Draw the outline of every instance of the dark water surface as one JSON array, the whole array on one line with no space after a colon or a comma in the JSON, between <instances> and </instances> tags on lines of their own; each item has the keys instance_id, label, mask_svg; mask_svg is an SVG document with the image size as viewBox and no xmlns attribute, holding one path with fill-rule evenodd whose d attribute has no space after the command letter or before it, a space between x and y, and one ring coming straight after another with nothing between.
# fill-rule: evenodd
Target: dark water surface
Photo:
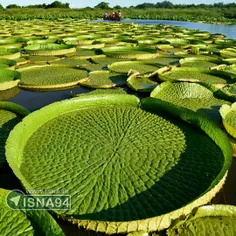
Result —
<instances>
[{"instance_id":1,"label":"dark water surface","mask_svg":"<svg viewBox=\"0 0 236 236\"><path fill-rule=\"evenodd\" d=\"M81 93L85 93L89 91L88 89L78 87L78 88L69 89L60 91L40 92L34 92L21 90L21 92L14 97L8 100L14 102L23 106L29 110L30 111L34 111L39 109L54 102L66 99L70 99L71 97L71 92L77 94Z\"/></svg>"}]
</instances>

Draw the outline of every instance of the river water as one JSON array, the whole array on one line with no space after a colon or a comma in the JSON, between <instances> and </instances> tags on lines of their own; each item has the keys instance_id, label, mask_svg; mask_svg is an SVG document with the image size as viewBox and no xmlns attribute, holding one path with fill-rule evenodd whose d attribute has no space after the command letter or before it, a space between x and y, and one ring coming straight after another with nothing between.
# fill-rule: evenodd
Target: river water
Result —
<instances>
[{"instance_id":1,"label":"river water","mask_svg":"<svg viewBox=\"0 0 236 236\"><path fill-rule=\"evenodd\" d=\"M236 39L236 25L213 24L205 23L199 23L183 21L179 21L159 20L124 20L121 22L128 23L136 23L142 25L160 24L177 26L203 31L207 31L213 34L214 34L218 33L223 34L229 38Z\"/></svg>"},{"instance_id":2,"label":"river water","mask_svg":"<svg viewBox=\"0 0 236 236\"><path fill-rule=\"evenodd\" d=\"M36 92L22 91L17 95L13 98L9 100L11 101L20 104L32 111L36 110L53 102L65 99L69 99L71 97L70 93L71 89L69 90L50 92ZM236 25L225 25L213 24L199 23L180 21L155 20L154 20L123 20L122 23L136 23L141 25L160 24L179 26L191 29L198 29L201 31L207 31L211 33L218 33L223 34L230 38L236 39ZM88 90L80 88L73 89L73 93L81 93L88 92ZM105 22L102 20L97 20L94 22ZM105 21L108 23L110 21Z\"/></svg>"}]
</instances>

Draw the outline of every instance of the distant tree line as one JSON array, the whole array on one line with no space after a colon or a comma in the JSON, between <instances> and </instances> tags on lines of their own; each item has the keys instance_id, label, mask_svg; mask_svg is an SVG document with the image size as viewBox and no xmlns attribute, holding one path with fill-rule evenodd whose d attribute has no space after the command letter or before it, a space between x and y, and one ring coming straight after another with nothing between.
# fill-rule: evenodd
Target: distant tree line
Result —
<instances>
[{"instance_id":1,"label":"distant tree line","mask_svg":"<svg viewBox=\"0 0 236 236\"><path fill-rule=\"evenodd\" d=\"M152 3L145 3L139 4L136 6L131 6L130 8L142 9L149 8L236 8L236 3L231 3L225 4L222 2L211 4L174 4L167 0L165 0L161 2L157 2L156 4Z\"/></svg>"},{"instance_id":2,"label":"distant tree line","mask_svg":"<svg viewBox=\"0 0 236 236\"><path fill-rule=\"evenodd\" d=\"M147 2L133 6L128 7L128 8L133 9L137 9L158 8L164 8L173 9L180 8L184 9L189 8L200 8L207 9L211 8L228 9L236 8L236 3L228 3L226 4L222 2L220 2L212 4L174 4L167 0L165 0L161 2L157 2L156 4L152 3L147 3ZM59 1L55 1L50 4L40 4L24 6L20 6L15 4L11 4L5 7L8 9L13 8L41 8L45 9L52 8L65 8L69 9L70 8L69 3L62 3ZM127 7L123 7L119 5L113 6L115 7L110 7L108 2L101 2L94 7L94 8L105 9L119 9L126 8L127 10ZM3 9L3 7L0 3L0 9ZM86 9L92 9L91 7L87 7Z\"/></svg>"},{"instance_id":3,"label":"distant tree line","mask_svg":"<svg viewBox=\"0 0 236 236\"><path fill-rule=\"evenodd\" d=\"M236 3L231 3L225 4L222 2L220 2L212 4L174 4L171 2L167 0L165 0L161 2L157 2L156 4L152 3L146 3L139 4L135 6L130 6L129 8L141 9L152 8L167 8L171 9L176 8L216 8L236 8ZM111 8L108 2L100 2L99 4L95 6L95 8L106 9L118 9L122 8L121 6L117 5Z\"/></svg>"},{"instance_id":4,"label":"distant tree line","mask_svg":"<svg viewBox=\"0 0 236 236\"><path fill-rule=\"evenodd\" d=\"M59 1L55 1L50 4L40 4L32 5L24 6L20 6L15 4L11 4L7 6L6 5L6 9L19 8L41 8L45 9L56 8L65 8L69 9L70 7L69 8L69 3L62 3ZM0 3L0 8L4 8L3 7Z\"/></svg>"}]
</instances>

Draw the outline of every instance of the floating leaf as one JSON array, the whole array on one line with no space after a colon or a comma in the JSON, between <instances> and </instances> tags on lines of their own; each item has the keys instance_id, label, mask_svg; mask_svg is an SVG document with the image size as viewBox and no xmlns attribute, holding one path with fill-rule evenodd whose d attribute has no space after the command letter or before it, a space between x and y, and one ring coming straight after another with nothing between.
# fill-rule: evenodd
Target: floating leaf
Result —
<instances>
[{"instance_id":1,"label":"floating leaf","mask_svg":"<svg viewBox=\"0 0 236 236\"><path fill-rule=\"evenodd\" d=\"M127 76L115 73L112 73L108 71L92 71L94 72L90 72L88 77L85 79L79 82L79 84L86 87L95 88L111 88L117 86L125 85L126 84Z\"/></svg>"},{"instance_id":2,"label":"floating leaf","mask_svg":"<svg viewBox=\"0 0 236 236\"><path fill-rule=\"evenodd\" d=\"M150 96L156 98L190 109L208 117L209 119L214 121L220 123L221 119L219 112L220 107L224 104L231 104L228 101L215 97L212 91L202 85L194 83L182 82L177 82L173 83L169 82L164 82L153 90Z\"/></svg>"},{"instance_id":3,"label":"floating leaf","mask_svg":"<svg viewBox=\"0 0 236 236\"><path fill-rule=\"evenodd\" d=\"M152 98L144 99L141 105L137 97L129 95L90 95L63 101L52 104L32 113L13 129L7 141L6 154L9 165L27 190L38 189L55 189L59 191L67 191L71 196L72 209L63 211L54 211L60 216L79 226L94 230L109 233L125 233L137 231L141 228L146 232L159 230L169 227L173 219L190 213L192 209L208 202L218 192L225 180L225 176L230 165L232 156L231 146L225 134L212 123L206 119L189 110Z\"/></svg>"},{"instance_id":4,"label":"floating leaf","mask_svg":"<svg viewBox=\"0 0 236 236\"><path fill-rule=\"evenodd\" d=\"M30 66L19 69L21 73L21 81L19 85L20 88L32 90L53 90L62 89L66 87L69 87L77 85L80 80L86 77L87 77L87 75L86 71L77 69L75 68L58 65L44 65L42 66Z\"/></svg>"},{"instance_id":5,"label":"floating leaf","mask_svg":"<svg viewBox=\"0 0 236 236\"><path fill-rule=\"evenodd\" d=\"M191 215L187 217L187 219L178 222L166 231L168 236L181 236L194 235L203 236L208 235L215 236L219 235L224 236L234 236L236 233L236 227L235 223L236 217L236 207L228 205L210 205L206 206L203 206L199 208Z\"/></svg>"},{"instance_id":6,"label":"floating leaf","mask_svg":"<svg viewBox=\"0 0 236 236\"><path fill-rule=\"evenodd\" d=\"M50 44L33 44L25 47L26 52L30 54L30 55L45 56L55 56L64 55L70 53L76 52L74 45L55 44Z\"/></svg>"}]
</instances>

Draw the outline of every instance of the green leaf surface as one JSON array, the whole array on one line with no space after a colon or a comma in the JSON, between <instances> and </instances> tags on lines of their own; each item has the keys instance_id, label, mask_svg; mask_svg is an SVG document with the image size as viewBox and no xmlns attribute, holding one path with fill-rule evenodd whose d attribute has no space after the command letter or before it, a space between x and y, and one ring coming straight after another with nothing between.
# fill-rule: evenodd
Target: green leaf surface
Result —
<instances>
[{"instance_id":1,"label":"green leaf surface","mask_svg":"<svg viewBox=\"0 0 236 236\"><path fill-rule=\"evenodd\" d=\"M220 107L224 104L231 104L227 100L220 99L214 96L213 92L204 86L196 83L182 82L177 82L173 83L169 82L164 82L153 90L151 94L151 97L157 98L192 110L209 118L211 120L220 123L221 119L219 111Z\"/></svg>"},{"instance_id":2,"label":"green leaf surface","mask_svg":"<svg viewBox=\"0 0 236 236\"><path fill-rule=\"evenodd\" d=\"M63 59L55 61L50 62L49 64L54 65L54 64L57 65L66 66L73 67L77 67L79 68L81 66L86 66L92 63L90 63L90 62L85 59L79 59L65 58L67 59Z\"/></svg>"},{"instance_id":3,"label":"green leaf surface","mask_svg":"<svg viewBox=\"0 0 236 236\"><path fill-rule=\"evenodd\" d=\"M107 48L103 48L102 51L106 56L115 58L132 59L151 59L156 57L157 56L156 51L157 50L149 48L133 47L105 47Z\"/></svg>"},{"instance_id":4,"label":"green leaf surface","mask_svg":"<svg viewBox=\"0 0 236 236\"><path fill-rule=\"evenodd\" d=\"M8 82L11 81L16 80L21 78L20 73L15 71L4 69L0 69L0 83Z\"/></svg>"},{"instance_id":5,"label":"green leaf surface","mask_svg":"<svg viewBox=\"0 0 236 236\"><path fill-rule=\"evenodd\" d=\"M44 44L33 44L25 47L26 52L30 54L31 55L46 56L63 55L74 52L76 52L76 49L74 45L70 45L51 43L48 43Z\"/></svg>"},{"instance_id":6,"label":"green leaf surface","mask_svg":"<svg viewBox=\"0 0 236 236\"><path fill-rule=\"evenodd\" d=\"M137 231L141 228L146 231L160 230L169 226L172 219L178 218L182 214L187 214L195 207L208 202L215 194L223 184L226 172L231 162L232 154L231 146L223 132L207 120L186 109L181 109L170 104L150 98L142 103L142 109L138 108L140 104L137 97L129 95L105 95L101 94L80 97L52 104L26 117L11 133L7 141L6 150L7 159L16 176L20 179L26 189L54 189L58 191L67 191L71 196L72 205L71 210L56 211L61 217L66 218L80 226L97 231L112 233L123 233ZM190 123L172 117L174 113ZM165 109L173 111L171 117Z\"/></svg>"},{"instance_id":7,"label":"green leaf surface","mask_svg":"<svg viewBox=\"0 0 236 236\"><path fill-rule=\"evenodd\" d=\"M199 208L191 215L187 217L188 218L177 223L167 230L167 236L206 236L208 235L215 236L221 235L222 236L234 236L236 233L236 223L235 225L236 217L236 207L228 205L211 205L207 206L203 206Z\"/></svg>"},{"instance_id":8,"label":"green leaf surface","mask_svg":"<svg viewBox=\"0 0 236 236\"><path fill-rule=\"evenodd\" d=\"M73 85L77 85L80 80L86 77L87 77L87 75L86 71L66 66L56 65L44 65L42 66L29 66L19 69L19 71L21 74L21 79L20 86L21 88L32 89L48 89L48 90L52 89L56 89L73 86Z\"/></svg>"},{"instance_id":9,"label":"green leaf surface","mask_svg":"<svg viewBox=\"0 0 236 236\"><path fill-rule=\"evenodd\" d=\"M122 74L114 73L107 71L92 71L94 72L90 72L88 78L79 82L80 85L91 88L111 88L117 86L121 86L126 84L127 76Z\"/></svg>"},{"instance_id":10,"label":"green leaf surface","mask_svg":"<svg viewBox=\"0 0 236 236\"><path fill-rule=\"evenodd\" d=\"M0 167L5 161L5 143L11 130L12 130L15 125L21 121L23 117L29 114L29 111L24 108L21 106L11 102L6 102L0 101Z\"/></svg>"},{"instance_id":11,"label":"green leaf surface","mask_svg":"<svg viewBox=\"0 0 236 236\"><path fill-rule=\"evenodd\" d=\"M4 58L0 58L0 69L9 68L7 67L15 66L16 65L16 61Z\"/></svg>"},{"instance_id":12,"label":"green leaf surface","mask_svg":"<svg viewBox=\"0 0 236 236\"><path fill-rule=\"evenodd\" d=\"M161 67L161 66L155 63L146 62L138 61L124 61L122 62L115 62L108 66L108 68L109 70L117 73L121 73L126 74L131 70L135 70L142 74L147 73L151 73L155 71Z\"/></svg>"},{"instance_id":13,"label":"green leaf surface","mask_svg":"<svg viewBox=\"0 0 236 236\"><path fill-rule=\"evenodd\" d=\"M122 88L114 88L110 89L96 89L87 93L77 94L72 94L72 97L77 97L89 95L102 94L127 94L125 90Z\"/></svg>"},{"instance_id":14,"label":"green leaf surface","mask_svg":"<svg viewBox=\"0 0 236 236\"><path fill-rule=\"evenodd\" d=\"M233 103L231 106L227 104L222 105L220 109L220 113L223 121L223 124L226 130L229 134L235 138L236 138L236 103Z\"/></svg>"},{"instance_id":15,"label":"green leaf surface","mask_svg":"<svg viewBox=\"0 0 236 236\"><path fill-rule=\"evenodd\" d=\"M235 82L236 76L230 73L214 70L210 70L199 68L188 67L186 68L182 67L180 68L172 68L170 71L159 74L159 78L165 81L184 81L199 82L203 82L213 84L231 84Z\"/></svg>"},{"instance_id":16,"label":"green leaf surface","mask_svg":"<svg viewBox=\"0 0 236 236\"><path fill-rule=\"evenodd\" d=\"M127 80L127 86L131 88L133 90L139 92L150 92L159 84L155 80L143 75L137 74L131 74Z\"/></svg>"}]
</instances>

